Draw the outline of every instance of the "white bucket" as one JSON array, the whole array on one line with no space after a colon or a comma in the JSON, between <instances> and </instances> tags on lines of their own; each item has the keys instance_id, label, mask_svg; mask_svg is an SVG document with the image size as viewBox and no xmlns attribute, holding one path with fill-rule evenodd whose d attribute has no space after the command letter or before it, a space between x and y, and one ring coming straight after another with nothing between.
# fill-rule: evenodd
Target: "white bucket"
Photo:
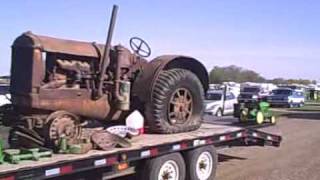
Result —
<instances>
[{"instance_id":1,"label":"white bucket","mask_svg":"<svg viewBox=\"0 0 320 180\"><path fill-rule=\"evenodd\" d=\"M139 134L144 134L144 118L138 110L136 110L132 112L126 119L126 126L137 130L139 131Z\"/></svg>"}]
</instances>

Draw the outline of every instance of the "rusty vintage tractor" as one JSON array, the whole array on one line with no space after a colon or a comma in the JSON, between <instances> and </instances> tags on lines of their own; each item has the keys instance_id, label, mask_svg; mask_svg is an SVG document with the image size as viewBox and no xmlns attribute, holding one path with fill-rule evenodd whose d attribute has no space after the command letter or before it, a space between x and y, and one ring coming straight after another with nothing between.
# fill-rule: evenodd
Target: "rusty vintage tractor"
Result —
<instances>
[{"instance_id":1,"label":"rusty vintage tractor","mask_svg":"<svg viewBox=\"0 0 320 180\"><path fill-rule=\"evenodd\" d=\"M145 58L149 56L151 51L147 43L141 39L136 37L130 39L130 45L133 52L120 45L110 46L118 7L114 6L108 31L108 35L105 45L94 43L60 39L37 35L30 32L24 33L15 40L12 47L11 85L10 90L12 98L12 107L6 118L10 121L10 125L23 132L17 132L21 135L25 133L35 140L43 138L47 144L56 144L62 135L71 140L81 135L81 126L91 120L97 120L106 123L116 120L121 121L132 111L138 109L144 116L151 132L158 133L176 133L194 130L200 127L203 111L203 98L208 86L208 75L204 66L197 60L191 57L176 55L166 55L158 57L149 62Z\"/></svg>"}]
</instances>

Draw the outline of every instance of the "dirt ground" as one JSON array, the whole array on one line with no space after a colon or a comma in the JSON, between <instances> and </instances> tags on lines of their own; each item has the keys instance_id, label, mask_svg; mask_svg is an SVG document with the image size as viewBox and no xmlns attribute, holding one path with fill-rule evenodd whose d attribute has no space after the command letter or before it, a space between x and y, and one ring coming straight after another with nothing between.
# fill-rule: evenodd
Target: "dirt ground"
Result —
<instances>
[{"instance_id":1,"label":"dirt ground","mask_svg":"<svg viewBox=\"0 0 320 180\"><path fill-rule=\"evenodd\" d=\"M320 178L320 113L303 113L292 113L286 117L280 118L277 126L282 130L283 140L281 145L279 148L271 147L238 147L222 150L220 153L220 161L218 167L216 179L219 180L319 180Z\"/></svg>"}]
</instances>

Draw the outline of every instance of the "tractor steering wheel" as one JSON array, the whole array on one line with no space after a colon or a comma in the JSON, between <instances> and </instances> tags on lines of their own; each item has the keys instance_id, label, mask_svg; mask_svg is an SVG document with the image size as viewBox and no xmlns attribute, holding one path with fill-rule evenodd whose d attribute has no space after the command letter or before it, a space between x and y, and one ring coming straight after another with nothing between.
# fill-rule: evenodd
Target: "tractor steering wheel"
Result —
<instances>
[{"instance_id":1,"label":"tractor steering wheel","mask_svg":"<svg viewBox=\"0 0 320 180\"><path fill-rule=\"evenodd\" d=\"M147 43L142 39L138 37L134 37L130 39L130 46L131 48L135 53L136 54L142 57L149 57L151 54L151 49Z\"/></svg>"}]
</instances>

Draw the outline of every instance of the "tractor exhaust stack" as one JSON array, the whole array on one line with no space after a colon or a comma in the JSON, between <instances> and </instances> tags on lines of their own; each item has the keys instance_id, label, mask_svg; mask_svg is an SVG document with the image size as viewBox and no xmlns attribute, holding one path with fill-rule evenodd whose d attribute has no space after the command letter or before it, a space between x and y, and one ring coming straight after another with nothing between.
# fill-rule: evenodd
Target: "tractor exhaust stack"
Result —
<instances>
[{"instance_id":1,"label":"tractor exhaust stack","mask_svg":"<svg viewBox=\"0 0 320 180\"><path fill-rule=\"evenodd\" d=\"M118 10L118 6L116 5L113 6L112 14L109 26L108 33L105 46L104 52L102 58L101 56L100 71L100 75L98 83L98 91L97 98L100 98L103 94L102 87L103 89L103 83L105 79L106 68L109 66L110 60L109 53L110 55L111 43L113 34L116 21L116 18Z\"/></svg>"}]
</instances>

